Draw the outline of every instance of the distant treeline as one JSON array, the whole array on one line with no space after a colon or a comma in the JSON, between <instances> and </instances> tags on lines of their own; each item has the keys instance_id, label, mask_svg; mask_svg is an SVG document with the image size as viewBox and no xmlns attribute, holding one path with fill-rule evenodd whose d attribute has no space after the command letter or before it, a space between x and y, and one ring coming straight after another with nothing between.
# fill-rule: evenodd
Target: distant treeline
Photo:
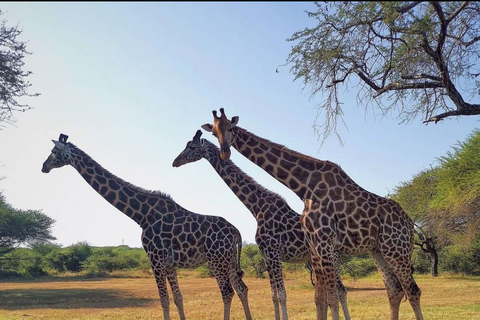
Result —
<instances>
[{"instance_id":1,"label":"distant treeline","mask_svg":"<svg viewBox=\"0 0 480 320\"><path fill-rule=\"evenodd\" d=\"M30 248L18 248L0 258L0 278L21 277L27 278L58 275L66 273L76 273L83 275L102 276L117 271L139 271L147 276L152 274L149 260L143 248L131 248L127 246L107 247L94 247L85 242L81 242L67 247L49 244L37 245ZM265 262L257 245L253 244L244 244L241 259L241 266L246 276L255 277L268 277L265 266ZM369 254L358 256L342 257L341 274L355 278L363 277L377 271L375 265ZM458 270L458 265L463 265L457 255L453 255L450 259L446 256L439 260L446 262L440 265L442 271L472 274L475 269L466 262L463 270ZM430 260L428 256L417 251L414 254L414 267L416 272L423 273L429 273ZM304 272L308 278L309 272L303 263L283 263L284 272L299 271ZM207 264L196 269L202 277L212 276ZM450 260L455 259L455 264Z\"/></svg>"}]
</instances>

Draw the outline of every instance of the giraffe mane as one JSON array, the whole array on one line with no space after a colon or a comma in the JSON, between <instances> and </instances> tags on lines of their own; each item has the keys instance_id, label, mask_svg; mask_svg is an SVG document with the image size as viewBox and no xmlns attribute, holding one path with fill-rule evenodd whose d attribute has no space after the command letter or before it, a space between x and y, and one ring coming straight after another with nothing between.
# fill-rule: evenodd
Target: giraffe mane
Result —
<instances>
[{"instance_id":1,"label":"giraffe mane","mask_svg":"<svg viewBox=\"0 0 480 320\"><path fill-rule=\"evenodd\" d=\"M87 159L92 163L100 167L104 170L107 177L112 178L121 183L121 184L130 188L137 192L142 193L149 195L156 196L173 201L174 201L172 197L168 194L162 191L156 190L149 190L138 186L134 184L124 180L121 178L115 175L108 170L102 166L90 156L71 142L68 142L68 145L72 146L81 156Z\"/></svg>"},{"instance_id":2,"label":"giraffe mane","mask_svg":"<svg viewBox=\"0 0 480 320\"><path fill-rule=\"evenodd\" d=\"M249 175L247 174L230 159L226 160L220 160L234 167L238 173L239 174L245 176L245 180L250 181L251 183L256 185L262 191L276 196L286 203L287 202L285 198L281 195L268 189L259 183L253 178ZM202 139L205 143L212 147L218 155L220 153L220 149L213 143L206 139Z\"/></svg>"},{"instance_id":3,"label":"giraffe mane","mask_svg":"<svg viewBox=\"0 0 480 320\"><path fill-rule=\"evenodd\" d=\"M327 163L340 169L340 166L337 164L327 160L321 160L301 153L288 148L284 145L273 142L269 140L256 135L241 127L237 126L236 126L240 131L241 132L249 135L255 137L255 139L264 143L267 145L293 156L309 161L319 163Z\"/></svg>"}]
</instances>

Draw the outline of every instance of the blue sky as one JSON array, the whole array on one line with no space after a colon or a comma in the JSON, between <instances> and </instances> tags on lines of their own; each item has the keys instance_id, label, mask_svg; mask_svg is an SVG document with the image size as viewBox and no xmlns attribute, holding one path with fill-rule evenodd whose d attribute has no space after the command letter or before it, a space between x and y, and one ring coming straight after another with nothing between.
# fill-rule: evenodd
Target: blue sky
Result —
<instances>
[{"instance_id":1,"label":"blue sky","mask_svg":"<svg viewBox=\"0 0 480 320\"><path fill-rule=\"evenodd\" d=\"M183 207L197 213L223 216L241 231L244 240L253 244L256 224L250 213L228 188L205 159L176 169L170 164L203 123L212 122L212 110L224 107L228 117L240 116L239 126L268 139L308 155L338 163L362 187L380 195L386 195L402 182L428 167L479 126L478 117L448 119L436 125L424 125L419 118L408 124L399 124L394 115L387 119L357 103L355 87L345 89L342 96L347 127L338 128L344 145L332 134L322 146L312 127L317 115L316 106L323 97L311 97L300 81L294 81L288 67L275 68L285 63L293 43L286 41L293 33L313 24L304 11L315 7L309 2L156 3L152 2L2 2L0 8L8 26L18 24L23 31L21 40L28 41L27 48L32 54L25 59L25 68L33 73L28 79L32 85L30 93L39 92L39 97L21 99L35 109L16 115L16 124L0 130L0 177L0 188L9 203L17 208L41 210L57 221L52 231L58 242L65 247L83 240L95 246L121 245L140 247L140 227L109 204L88 185L72 167L57 168L48 174L40 173L41 166L53 147L52 139L57 139L60 133L68 134L70 140L112 173L142 188L166 192ZM233 150L231 159L259 183L285 197L293 209L301 214L303 203L289 190ZM203 137L217 143L209 133L204 132Z\"/></svg>"}]
</instances>

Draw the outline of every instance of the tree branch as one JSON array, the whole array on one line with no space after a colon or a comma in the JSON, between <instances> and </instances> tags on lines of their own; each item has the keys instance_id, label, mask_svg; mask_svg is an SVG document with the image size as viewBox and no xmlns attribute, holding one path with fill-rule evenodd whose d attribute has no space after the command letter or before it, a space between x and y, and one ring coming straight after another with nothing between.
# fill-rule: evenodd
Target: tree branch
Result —
<instances>
[{"instance_id":1,"label":"tree branch","mask_svg":"<svg viewBox=\"0 0 480 320\"><path fill-rule=\"evenodd\" d=\"M413 75L407 76L401 76L401 78L407 80L424 79L428 79L440 82L442 79L439 77L426 74L422 73L420 74Z\"/></svg>"},{"instance_id":2,"label":"tree branch","mask_svg":"<svg viewBox=\"0 0 480 320\"><path fill-rule=\"evenodd\" d=\"M449 23L458 16L459 13L468 6L469 2L470 1L464 1L455 11L451 13L449 17L446 18L447 23Z\"/></svg>"},{"instance_id":3,"label":"tree branch","mask_svg":"<svg viewBox=\"0 0 480 320\"><path fill-rule=\"evenodd\" d=\"M354 72L369 86L376 91L380 90L381 88L379 87L372 81L362 72L356 67L355 68Z\"/></svg>"},{"instance_id":4,"label":"tree branch","mask_svg":"<svg viewBox=\"0 0 480 320\"><path fill-rule=\"evenodd\" d=\"M417 89L423 89L444 88L443 84L435 82L411 83L413 84L411 84L394 82L387 85L382 88L379 88L375 91L378 93L372 97L376 98L387 91L396 90Z\"/></svg>"},{"instance_id":5,"label":"tree branch","mask_svg":"<svg viewBox=\"0 0 480 320\"><path fill-rule=\"evenodd\" d=\"M447 27L449 22L447 21L446 20L441 5L437 2L432 0L431 4L436 12L440 21L440 32L438 37L438 41L436 51L437 55L441 60L442 55L442 51L445 41L447 33Z\"/></svg>"},{"instance_id":6,"label":"tree branch","mask_svg":"<svg viewBox=\"0 0 480 320\"><path fill-rule=\"evenodd\" d=\"M462 108L457 110L453 110L433 116L422 122L426 124L430 122L434 122L435 124L445 118L452 116L473 115L480 115L480 105L469 105L469 107L467 108Z\"/></svg>"},{"instance_id":7,"label":"tree branch","mask_svg":"<svg viewBox=\"0 0 480 320\"><path fill-rule=\"evenodd\" d=\"M420 4L422 2L415 1L411 3L397 9L396 11L401 14L405 13L412 9L416 6Z\"/></svg>"},{"instance_id":8,"label":"tree branch","mask_svg":"<svg viewBox=\"0 0 480 320\"><path fill-rule=\"evenodd\" d=\"M470 41L466 42L461 41L462 44L466 46L464 47L468 47L473 44L479 41L480 40L480 36L478 36L474 38Z\"/></svg>"}]
</instances>

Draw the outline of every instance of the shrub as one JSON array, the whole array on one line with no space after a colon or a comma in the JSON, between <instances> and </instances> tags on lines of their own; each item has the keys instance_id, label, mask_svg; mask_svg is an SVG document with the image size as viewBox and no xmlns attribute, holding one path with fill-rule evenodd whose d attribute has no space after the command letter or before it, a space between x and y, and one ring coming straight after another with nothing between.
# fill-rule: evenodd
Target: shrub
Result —
<instances>
[{"instance_id":1,"label":"shrub","mask_svg":"<svg viewBox=\"0 0 480 320\"><path fill-rule=\"evenodd\" d=\"M468 246L458 245L453 245L445 247L442 251L439 258L440 262L440 266L442 270L455 273L460 273L468 275L480 275L480 236Z\"/></svg>"},{"instance_id":2,"label":"shrub","mask_svg":"<svg viewBox=\"0 0 480 320\"><path fill-rule=\"evenodd\" d=\"M340 271L341 275L345 275L345 274L349 275L353 278L359 278L367 276L376 271L377 269L372 257L368 253L363 255L355 256L342 256L341 259Z\"/></svg>"},{"instance_id":3,"label":"shrub","mask_svg":"<svg viewBox=\"0 0 480 320\"><path fill-rule=\"evenodd\" d=\"M14 250L9 253L4 255L0 261L0 266L1 274L6 277L13 277L11 276L29 278L43 276L47 274L42 265L42 257L31 250L26 248L19 248Z\"/></svg>"},{"instance_id":4,"label":"shrub","mask_svg":"<svg viewBox=\"0 0 480 320\"><path fill-rule=\"evenodd\" d=\"M258 246L253 244L249 244L242 247L241 262L241 267L244 272L248 274L253 274L259 278L264 278L265 276L264 274L266 270L266 265L265 260Z\"/></svg>"}]
</instances>

